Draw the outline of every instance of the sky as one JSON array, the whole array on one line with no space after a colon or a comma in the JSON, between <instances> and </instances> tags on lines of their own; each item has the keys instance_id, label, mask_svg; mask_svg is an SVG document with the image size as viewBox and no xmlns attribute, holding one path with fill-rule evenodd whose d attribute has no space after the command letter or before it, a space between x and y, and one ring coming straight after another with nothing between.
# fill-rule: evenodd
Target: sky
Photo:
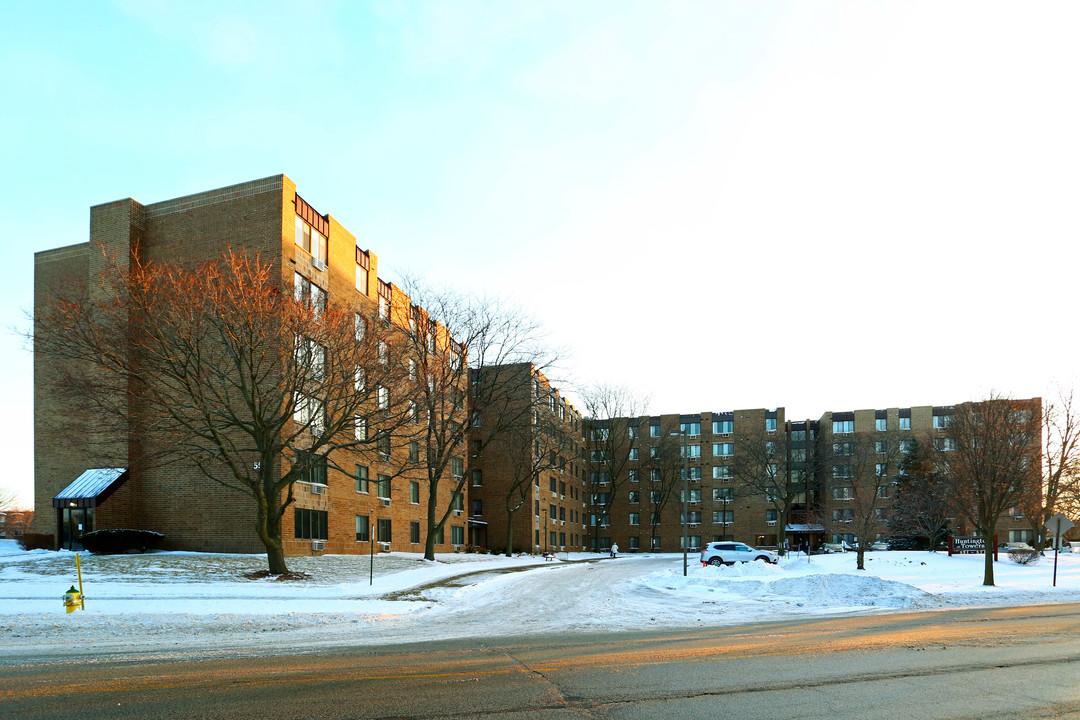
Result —
<instances>
[{"instance_id":1,"label":"sky","mask_svg":"<svg viewBox=\"0 0 1080 720\"><path fill-rule=\"evenodd\" d=\"M316 210L333 215L380 259L380 274L392 282L407 272L516 304L544 323L552 343L568 351L554 378L568 393L598 383L626 385L648 400L652 414L785 406L789 417L819 417L824 411L949 404L997 392L1018 397L1050 396L1073 383L1080 344L1072 323L1080 186L1080 94L1075 92L1080 6L1074 2L604 2L344 2L43 1L7 7L0 79L0 200L11 275L2 288L1 384L10 407L0 429L9 444L7 486L29 503L32 491L32 361L22 338L32 306L33 252L87 241L90 205L127 197L150 203L275 174L286 173Z\"/></svg>"}]
</instances>

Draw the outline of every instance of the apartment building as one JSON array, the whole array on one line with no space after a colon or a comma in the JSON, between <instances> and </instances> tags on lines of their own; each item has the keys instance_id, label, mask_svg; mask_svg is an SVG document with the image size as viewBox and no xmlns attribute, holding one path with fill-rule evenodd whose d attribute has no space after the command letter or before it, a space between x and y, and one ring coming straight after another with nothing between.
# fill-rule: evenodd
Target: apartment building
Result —
<instances>
[{"instance_id":1,"label":"apartment building","mask_svg":"<svg viewBox=\"0 0 1080 720\"><path fill-rule=\"evenodd\" d=\"M936 450L949 450L950 405L824 413L819 419L788 419L784 407L586 421L589 548L603 550L616 543L626 551L676 552L686 547L695 551L709 541L734 540L761 547L818 548L824 543L852 542L859 533L874 537L889 535L888 521L897 478L915 440L931 443ZM1030 541L1031 528L1017 509L998 523L999 541ZM1041 413L1041 399L1015 401L1028 412ZM971 532L957 519L953 529L958 533ZM1037 441L1030 449L1033 461L1038 462Z\"/></svg>"},{"instance_id":2,"label":"apartment building","mask_svg":"<svg viewBox=\"0 0 1080 720\"><path fill-rule=\"evenodd\" d=\"M282 286L315 305L337 300L387 325L415 335L418 323L441 350L454 351L455 342L397 287L378 278L378 258L332 216L318 211L300 196L288 176L275 176L147 205L129 198L91 207L89 241L35 254L35 310L45 307L58 293L76 291L93 300L98 278L108 257L125 269L136 261L187 266L217 260L229 249L257 256L280 270ZM159 465L151 460L154 448L130 434L105 437L84 417L71 417L64 392L46 382L49 359L35 351L35 459L36 531L56 535L58 545L77 548L79 535L92 529L123 527L163 532L167 549L261 553L265 549L254 529L254 498L208 480L198 467L181 462ZM283 518L282 535L287 555L325 552L366 554L372 550L423 550L425 540L428 479L424 462L414 445L388 442L374 450L344 450L317 463L294 488L294 504ZM468 488L455 495L453 481L463 474L464 456L449 459L450 480L438 485L436 506L458 508L436 540L437 551L449 551L466 545ZM147 420L133 404L128 418L132 426ZM378 431L375 427L356 420L356 434ZM457 395L465 396L468 375L463 373Z\"/></svg>"},{"instance_id":3,"label":"apartment building","mask_svg":"<svg viewBox=\"0 0 1080 720\"><path fill-rule=\"evenodd\" d=\"M485 368L482 377L473 376L473 398L476 403L471 437L470 520L476 545L499 551L550 553L582 550L585 546L585 471L581 458L584 449L582 416L531 362Z\"/></svg>"}]
</instances>

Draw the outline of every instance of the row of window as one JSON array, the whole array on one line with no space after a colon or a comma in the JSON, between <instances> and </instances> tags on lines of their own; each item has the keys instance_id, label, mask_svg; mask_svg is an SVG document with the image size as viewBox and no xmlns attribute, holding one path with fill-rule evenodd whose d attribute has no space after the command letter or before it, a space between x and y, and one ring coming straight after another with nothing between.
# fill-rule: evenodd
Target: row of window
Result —
<instances>
[{"instance_id":1,"label":"row of window","mask_svg":"<svg viewBox=\"0 0 1080 720\"><path fill-rule=\"evenodd\" d=\"M855 432L854 424L854 420L834 420L832 424L833 430L833 434L850 434ZM932 426L934 429L943 430L949 427L951 423L951 415L934 415L932 418ZM911 420L910 416L902 416L898 418L898 429L902 431L911 431ZM884 432L888 430L888 422L887 418L875 418L875 431L880 432Z\"/></svg>"},{"instance_id":2,"label":"row of window","mask_svg":"<svg viewBox=\"0 0 1080 720\"><path fill-rule=\"evenodd\" d=\"M328 511L297 508L294 512L294 538L305 540L328 540ZM370 542L371 518L366 515L355 515L355 538L357 542ZM388 518L376 518L376 542L392 542L392 521ZM465 528L461 526L450 526L450 545L465 545ZM420 544L420 522L413 520L410 524L410 544ZM436 531L434 541L436 545L444 545L444 527Z\"/></svg>"}]
</instances>

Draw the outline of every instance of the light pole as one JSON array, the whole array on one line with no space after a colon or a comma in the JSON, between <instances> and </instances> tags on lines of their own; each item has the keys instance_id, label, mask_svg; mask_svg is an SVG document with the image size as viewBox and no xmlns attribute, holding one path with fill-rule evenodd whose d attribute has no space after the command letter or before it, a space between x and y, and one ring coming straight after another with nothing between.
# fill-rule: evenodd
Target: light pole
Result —
<instances>
[{"instance_id":1,"label":"light pole","mask_svg":"<svg viewBox=\"0 0 1080 720\"><path fill-rule=\"evenodd\" d=\"M688 514L689 480L688 466L689 455L688 448L685 443L686 434L686 430L681 430L677 433L673 432L669 435L680 437L680 451L683 456L683 489L682 536L683 558L683 572L684 578L688 573L688 546L689 542L688 529Z\"/></svg>"}]
</instances>

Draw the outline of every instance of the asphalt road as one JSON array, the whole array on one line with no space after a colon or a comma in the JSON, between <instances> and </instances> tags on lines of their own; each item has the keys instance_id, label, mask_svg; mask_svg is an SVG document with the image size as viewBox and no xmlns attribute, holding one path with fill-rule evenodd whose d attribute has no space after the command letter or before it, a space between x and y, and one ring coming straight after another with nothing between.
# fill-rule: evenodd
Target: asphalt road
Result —
<instances>
[{"instance_id":1,"label":"asphalt road","mask_svg":"<svg viewBox=\"0 0 1080 720\"><path fill-rule=\"evenodd\" d=\"M857 718L861 720L911 718L1063 718L1080 716L1080 604L865 616L706 629L593 636L530 636L309 652L268 657L160 661L141 657L79 664L59 660L21 665L8 656L0 668L0 717L64 719L95 718L226 718L237 720L252 718L610 718L618 720L653 718Z\"/></svg>"}]
</instances>

